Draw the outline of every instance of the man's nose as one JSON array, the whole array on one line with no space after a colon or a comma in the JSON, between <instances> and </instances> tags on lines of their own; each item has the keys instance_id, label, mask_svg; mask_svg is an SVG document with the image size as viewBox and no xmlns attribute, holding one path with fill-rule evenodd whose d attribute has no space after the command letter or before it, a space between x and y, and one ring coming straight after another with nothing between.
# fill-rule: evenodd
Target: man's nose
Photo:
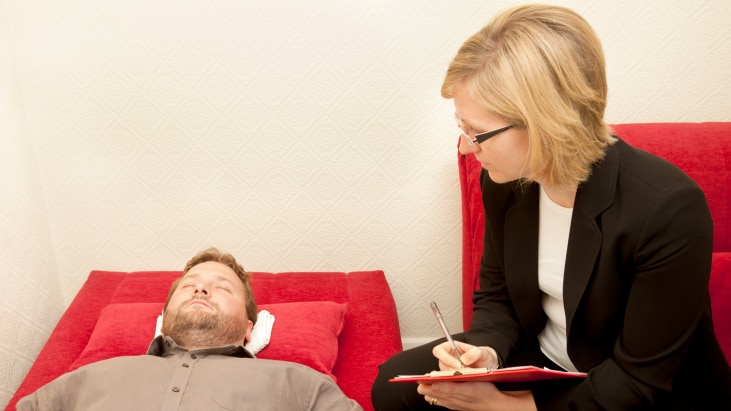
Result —
<instances>
[{"instance_id":1,"label":"man's nose","mask_svg":"<svg viewBox=\"0 0 731 411\"><path fill-rule=\"evenodd\" d=\"M195 290L195 295L206 296L209 294L208 289L205 284L201 283L200 283L196 285Z\"/></svg>"}]
</instances>

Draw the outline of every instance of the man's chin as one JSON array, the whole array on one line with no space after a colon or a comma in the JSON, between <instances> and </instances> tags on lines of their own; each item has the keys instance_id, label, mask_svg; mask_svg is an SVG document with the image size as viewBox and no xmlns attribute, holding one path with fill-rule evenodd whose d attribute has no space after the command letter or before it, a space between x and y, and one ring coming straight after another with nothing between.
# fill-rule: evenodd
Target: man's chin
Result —
<instances>
[{"instance_id":1,"label":"man's chin","mask_svg":"<svg viewBox=\"0 0 731 411\"><path fill-rule=\"evenodd\" d=\"M209 320L214 319L217 317L216 313L210 310L198 309L188 311L183 314L183 318L186 318L193 322L196 322L200 320L211 321Z\"/></svg>"},{"instance_id":2,"label":"man's chin","mask_svg":"<svg viewBox=\"0 0 731 411\"><path fill-rule=\"evenodd\" d=\"M208 317L217 315L216 311L210 308L202 307L191 307L193 308L188 308L182 311L181 314L184 317L192 318L203 317Z\"/></svg>"},{"instance_id":3,"label":"man's chin","mask_svg":"<svg viewBox=\"0 0 731 411\"><path fill-rule=\"evenodd\" d=\"M191 329L206 330L215 329L220 320L215 313L204 310L186 310L179 312L177 318L171 320L171 328L176 327L179 329L187 330Z\"/></svg>"}]
</instances>

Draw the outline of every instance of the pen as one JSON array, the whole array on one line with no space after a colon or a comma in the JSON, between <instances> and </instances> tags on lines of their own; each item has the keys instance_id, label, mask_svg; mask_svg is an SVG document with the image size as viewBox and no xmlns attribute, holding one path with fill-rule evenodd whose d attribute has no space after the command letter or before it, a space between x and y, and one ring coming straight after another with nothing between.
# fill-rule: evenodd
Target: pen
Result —
<instances>
[{"instance_id":1,"label":"pen","mask_svg":"<svg viewBox=\"0 0 731 411\"><path fill-rule=\"evenodd\" d=\"M433 312L447 340L452 347L453 353L456 358L460 364L460 368L465 368L460 358L461 356L459 351L447 328L436 302L431 302L430 305Z\"/></svg>"}]
</instances>

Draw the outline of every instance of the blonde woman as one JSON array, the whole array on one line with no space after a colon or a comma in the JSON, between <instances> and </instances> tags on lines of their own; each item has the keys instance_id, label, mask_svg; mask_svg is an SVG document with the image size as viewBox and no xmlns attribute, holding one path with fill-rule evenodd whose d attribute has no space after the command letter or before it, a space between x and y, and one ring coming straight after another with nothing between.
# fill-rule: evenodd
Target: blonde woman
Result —
<instances>
[{"instance_id":1,"label":"blonde woman","mask_svg":"<svg viewBox=\"0 0 731 411\"><path fill-rule=\"evenodd\" d=\"M589 373L585 379L507 387L481 382L418 385L387 383L396 374L420 374L436 369L456 369L461 365L444 339L398 354L382 365L371 394L376 410L436 409L472 410L535 409L544 410L731 409L731 372L713 332L708 291L713 225L704 194L695 183L674 165L630 146L611 133L603 118L607 95L604 55L599 40L588 23L575 12L559 6L525 5L504 12L465 42L448 68L441 95L454 101L455 118L461 134L460 153L475 156L484 168L481 181L485 211L485 237L479 289L474 295L474 313L470 329L456 337L463 364L473 367L499 367L529 365Z\"/></svg>"}]
</instances>

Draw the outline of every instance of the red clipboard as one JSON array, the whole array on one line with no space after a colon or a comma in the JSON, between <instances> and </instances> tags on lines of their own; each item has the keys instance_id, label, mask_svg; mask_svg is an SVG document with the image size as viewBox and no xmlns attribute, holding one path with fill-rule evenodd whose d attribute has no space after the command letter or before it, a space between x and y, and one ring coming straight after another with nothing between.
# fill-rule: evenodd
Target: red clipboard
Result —
<instances>
[{"instance_id":1,"label":"red clipboard","mask_svg":"<svg viewBox=\"0 0 731 411\"><path fill-rule=\"evenodd\" d=\"M431 384L440 381L462 382L471 381L484 381L496 383L524 382L576 378L585 378L587 374L580 372L572 372L553 370L531 366L518 366L477 373L441 376L419 375L401 375L389 380L389 382L405 382L425 384Z\"/></svg>"}]
</instances>

